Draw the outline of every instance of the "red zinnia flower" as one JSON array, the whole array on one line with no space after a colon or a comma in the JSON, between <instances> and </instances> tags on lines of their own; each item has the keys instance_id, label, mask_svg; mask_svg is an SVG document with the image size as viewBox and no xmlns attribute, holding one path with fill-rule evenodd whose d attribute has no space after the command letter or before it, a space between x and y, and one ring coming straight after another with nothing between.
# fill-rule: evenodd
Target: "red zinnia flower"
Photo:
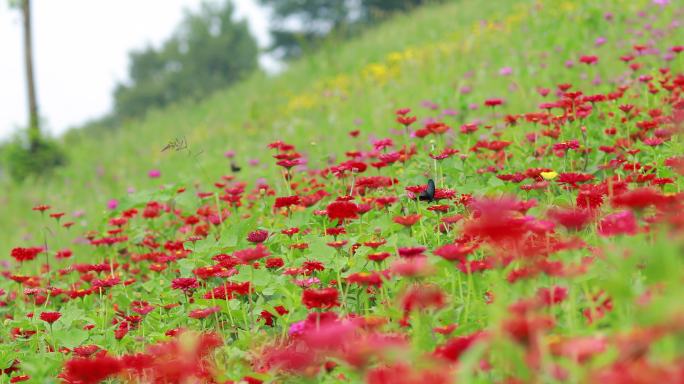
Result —
<instances>
[{"instance_id":1,"label":"red zinnia flower","mask_svg":"<svg viewBox=\"0 0 684 384\"><path fill-rule=\"evenodd\" d=\"M540 288L537 292L537 296L541 303L547 306L560 303L566 299L568 294L567 288L559 286L555 286L551 288Z\"/></svg>"},{"instance_id":2,"label":"red zinnia flower","mask_svg":"<svg viewBox=\"0 0 684 384\"><path fill-rule=\"evenodd\" d=\"M590 210L579 208L573 209L552 209L547 214L550 219L558 223L569 230L579 231L587 225L592 220L593 216Z\"/></svg>"},{"instance_id":3,"label":"red zinnia flower","mask_svg":"<svg viewBox=\"0 0 684 384\"><path fill-rule=\"evenodd\" d=\"M603 236L614 236L622 234L632 235L636 234L638 228L635 216L631 211L627 210L611 214L604 217L599 224L599 234Z\"/></svg>"},{"instance_id":4,"label":"red zinnia flower","mask_svg":"<svg viewBox=\"0 0 684 384\"><path fill-rule=\"evenodd\" d=\"M578 183L585 182L592 180L594 176L590 174L572 173L561 173L556 180L559 184L568 184L576 189Z\"/></svg>"},{"instance_id":5,"label":"red zinnia flower","mask_svg":"<svg viewBox=\"0 0 684 384\"><path fill-rule=\"evenodd\" d=\"M11 256L19 262L28 261L35 259L37 255L44 251L42 247L34 247L24 248L18 247L11 250Z\"/></svg>"},{"instance_id":6,"label":"red zinnia flower","mask_svg":"<svg viewBox=\"0 0 684 384\"><path fill-rule=\"evenodd\" d=\"M177 278L172 280L172 288L180 290L186 293L199 287L199 285L196 278Z\"/></svg>"},{"instance_id":7,"label":"red zinnia flower","mask_svg":"<svg viewBox=\"0 0 684 384\"><path fill-rule=\"evenodd\" d=\"M477 237L488 240L494 243L500 243L508 241L518 241L527 232L526 219L520 214L519 210L520 202L510 198L502 198L498 199L482 199L471 203L471 207L476 211L476 218L466 223L464 229L466 235Z\"/></svg>"},{"instance_id":8,"label":"red zinnia flower","mask_svg":"<svg viewBox=\"0 0 684 384\"><path fill-rule=\"evenodd\" d=\"M301 159L294 159L290 160L286 159L285 160L281 160L276 163L276 164L285 168L289 170L290 169L300 164L301 164Z\"/></svg>"},{"instance_id":9,"label":"red zinnia flower","mask_svg":"<svg viewBox=\"0 0 684 384\"><path fill-rule=\"evenodd\" d=\"M399 115L401 116L397 116L396 121L401 124L407 127L414 123L417 119L415 116L409 116Z\"/></svg>"},{"instance_id":10,"label":"red zinnia flower","mask_svg":"<svg viewBox=\"0 0 684 384\"><path fill-rule=\"evenodd\" d=\"M72 252L71 250L67 249L58 250L55 256L58 259L65 259L71 257L73 253Z\"/></svg>"},{"instance_id":11,"label":"red zinnia flower","mask_svg":"<svg viewBox=\"0 0 684 384\"><path fill-rule=\"evenodd\" d=\"M431 211L442 213L448 212L451 208L451 206L447 204L443 204L439 205L435 205L428 207L428 210Z\"/></svg>"},{"instance_id":12,"label":"red zinnia flower","mask_svg":"<svg viewBox=\"0 0 684 384\"><path fill-rule=\"evenodd\" d=\"M601 206L603 202L603 198L604 194L601 186L591 185L585 185L580 187L580 190L577 196L576 201L576 205L581 208L586 208L593 209L597 208Z\"/></svg>"},{"instance_id":13,"label":"red zinnia flower","mask_svg":"<svg viewBox=\"0 0 684 384\"><path fill-rule=\"evenodd\" d=\"M326 228L325 230L325 234L331 236L338 236L342 234L346 234L346 231L344 227L334 227L330 228Z\"/></svg>"},{"instance_id":14,"label":"red zinnia flower","mask_svg":"<svg viewBox=\"0 0 684 384\"><path fill-rule=\"evenodd\" d=\"M299 233L299 228L295 227L291 228L289 228L281 231L281 233L291 237L292 236L295 234Z\"/></svg>"},{"instance_id":15,"label":"red zinnia flower","mask_svg":"<svg viewBox=\"0 0 684 384\"><path fill-rule=\"evenodd\" d=\"M459 244L447 244L433 251L434 254L443 258L450 261L454 261L465 262L466 258L470 253L478 247L476 246L466 246Z\"/></svg>"},{"instance_id":16,"label":"red zinnia flower","mask_svg":"<svg viewBox=\"0 0 684 384\"><path fill-rule=\"evenodd\" d=\"M51 206L43 204L32 207L34 208L31 209L35 211L43 212L50 209L51 207Z\"/></svg>"},{"instance_id":17,"label":"red zinnia flower","mask_svg":"<svg viewBox=\"0 0 684 384\"><path fill-rule=\"evenodd\" d=\"M437 347L434 352L434 355L452 362L457 362L460 358L460 356L477 342L483 338L486 334L482 332L475 332L475 333L468 335L456 337L448 340L446 344Z\"/></svg>"},{"instance_id":18,"label":"red zinnia flower","mask_svg":"<svg viewBox=\"0 0 684 384\"><path fill-rule=\"evenodd\" d=\"M425 126L425 130L426 128L430 133L437 134L443 134L448 131L450 127L444 123L440 122L433 122L435 123L430 123Z\"/></svg>"},{"instance_id":19,"label":"red zinnia flower","mask_svg":"<svg viewBox=\"0 0 684 384\"><path fill-rule=\"evenodd\" d=\"M391 256L390 253L386 252L375 252L377 253L372 253L367 255L367 258L372 261L377 262L381 262Z\"/></svg>"},{"instance_id":20,"label":"red zinnia flower","mask_svg":"<svg viewBox=\"0 0 684 384\"><path fill-rule=\"evenodd\" d=\"M415 224L420 220L421 216L420 214L412 214L414 215L402 216L398 216L393 218L393 221L406 227L409 227Z\"/></svg>"},{"instance_id":21,"label":"red zinnia flower","mask_svg":"<svg viewBox=\"0 0 684 384\"><path fill-rule=\"evenodd\" d=\"M96 384L101 382L111 376L118 374L124 367L118 359L106 355L100 356L93 359L75 358L66 362L64 366L64 370L60 377L69 383Z\"/></svg>"},{"instance_id":22,"label":"red zinnia flower","mask_svg":"<svg viewBox=\"0 0 684 384\"><path fill-rule=\"evenodd\" d=\"M390 270L394 273L406 277L413 277L426 276L433 272L433 267L427 263L427 257L413 257L415 258L400 259L392 263Z\"/></svg>"},{"instance_id":23,"label":"red zinnia flower","mask_svg":"<svg viewBox=\"0 0 684 384\"><path fill-rule=\"evenodd\" d=\"M597 56L591 55L584 55L586 56L581 56L579 60L580 62L588 65L592 65L597 63L599 59L598 58Z\"/></svg>"},{"instance_id":24,"label":"red zinnia flower","mask_svg":"<svg viewBox=\"0 0 684 384\"><path fill-rule=\"evenodd\" d=\"M375 271L369 272L371 273L365 272L361 272L355 273L350 275L346 278L349 283L367 286L374 286L379 287L382 285L383 279L381 274Z\"/></svg>"},{"instance_id":25,"label":"red zinnia flower","mask_svg":"<svg viewBox=\"0 0 684 384\"><path fill-rule=\"evenodd\" d=\"M40 315L40 319L50 324L52 324L55 322L62 316L60 312L42 312Z\"/></svg>"},{"instance_id":26,"label":"red zinnia flower","mask_svg":"<svg viewBox=\"0 0 684 384\"><path fill-rule=\"evenodd\" d=\"M255 230L257 231L250 232L247 237L247 240L252 243L261 243L265 241L268 237L269 233L265 230Z\"/></svg>"},{"instance_id":27,"label":"red zinnia flower","mask_svg":"<svg viewBox=\"0 0 684 384\"><path fill-rule=\"evenodd\" d=\"M217 306L214 307L213 307L202 309L197 309L190 312L188 316L191 318L199 319L203 319L209 316L214 313L218 312L221 309Z\"/></svg>"},{"instance_id":28,"label":"red zinnia flower","mask_svg":"<svg viewBox=\"0 0 684 384\"><path fill-rule=\"evenodd\" d=\"M504 99L496 98L490 98L492 99L487 99L484 101L484 105L489 107L493 107L502 105L504 101L502 100Z\"/></svg>"},{"instance_id":29,"label":"red zinnia flower","mask_svg":"<svg viewBox=\"0 0 684 384\"><path fill-rule=\"evenodd\" d=\"M79 356L84 357L88 357L96 352L100 349L97 345L84 345L82 346L74 347L73 352Z\"/></svg>"},{"instance_id":30,"label":"red zinnia flower","mask_svg":"<svg viewBox=\"0 0 684 384\"><path fill-rule=\"evenodd\" d=\"M270 258L266 260L265 267L271 269L275 269L280 268L284 266L284 262L282 258L276 257L272 258Z\"/></svg>"},{"instance_id":31,"label":"red zinnia flower","mask_svg":"<svg viewBox=\"0 0 684 384\"><path fill-rule=\"evenodd\" d=\"M385 244L386 244L387 241L384 239L382 239L378 241L368 241L363 243L363 245L371 248L376 249L381 246Z\"/></svg>"},{"instance_id":32,"label":"red zinnia flower","mask_svg":"<svg viewBox=\"0 0 684 384\"><path fill-rule=\"evenodd\" d=\"M258 244L255 248L240 250L234 252L233 256L240 260L244 263L250 263L256 260L266 257L270 255L270 253L266 247L262 244Z\"/></svg>"},{"instance_id":33,"label":"red zinnia flower","mask_svg":"<svg viewBox=\"0 0 684 384\"><path fill-rule=\"evenodd\" d=\"M300 197L298 196L289 196L285 197L277 197L275 200L274 208L279 209L277 208L288 207L294 205L298 205L300 202Z\"/></svg>"},{"instance_id":34,"label":"red zinnia flower","mask_svg":"<svg viewBox=\"0 0 684 384\"><path fill-rule=\"evenodd\" d=\"M222 285L217 287L212 290L207 292L203 297L206 299L215 299L228 300L232 299L237 295L247 295L251 292L250 282L239 283L227 282Z\"/></svg>"},{"instance_id":35,"label":"red zinnia flower","mask_svg":"<svg viewBox=\"0 0 684 384\"><path fill-rule=\"evenodd\" d=\"M335 241L326 243L327 245L336 249L339 249L346 245L348 242L348 240L337 240L339 241Z\"/></svg>"},{"instance_id":36,"label":"red zinnia flower","mask_svg":"<svg viewBox=\"0 0 684 384\"><path fill-rule=\"evenodd\" d=\"M327 309L341 305L338 301L338 291L334 288L324 288L322 289L307 289L303 291L302 302L308 309L317 308Z\"/></svg>"},{"instance_id":37,"label":"red zinnia flower","mask_svg":"<svg viewBox=\"0 0 684 384\"><path fill-rule=\"evenodd\" d=\"M400 257L409 259L412 258L420 257L424 256L423 253L426 249L427 248L423 247L417 246L419 247L404 247L398 248L398 253Z\"/></svg>"},{"instance_id":38,"label":"red zinnia flower","mask_svg":"<svg viewBox=\"0 0 684 384\"><path fill-rule=\"evenodd\" d=\"M643 209L651 205L659 205L663 203L666 198L656 190L651 188L639 188L634 190L625 192L614 197L613 196L612 202L613 206L620 207L624 207L634 209Z\"/></svg>"},{"instance_id":39,"label":"red zinnia flower","mask_svg":"<svg viewBox=\"0 0 684 384\"><path fill-rule=\"evenodd\" d=\"M403 296L401 300L401 306L404 312L407 313L417 309L434 308L438 309L442 307L446 304L446 296L442 290L439 287L431 285L420 285L411 287Z\"/></svg>"},{"instance_id":40,"label":"red zinnia flower","mask_svg":"<svg viewBox=\"0 0 684 384\"><path fill-rule=\"evenodd\" d=\"M273 326L273 323L274 315L266 310L262 310L258 318L263 320L265 325L268 326Z\"/></svg>"},{"instance_id":41,"label":"red zinnia flower","mask_svg":"<svg viewBox=\"0 0 684 384\"><path fill-rule=\"evenodd\" d=\"M357 218L358 206L354 203L350 201L339 201L339 200L331 203L327 206L326 211L327 215L331 220L334 219L342 220L347 219L353 219Z\"/></svg>"}]
</instances>

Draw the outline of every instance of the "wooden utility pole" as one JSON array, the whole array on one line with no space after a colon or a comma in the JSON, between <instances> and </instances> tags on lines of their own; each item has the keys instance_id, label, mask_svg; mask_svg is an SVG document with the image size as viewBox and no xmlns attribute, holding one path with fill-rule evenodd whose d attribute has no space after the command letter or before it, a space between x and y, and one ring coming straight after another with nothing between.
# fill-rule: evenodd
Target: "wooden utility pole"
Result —
<instances>
[{"instance_id":1,"label":"wooden utility pole","mask_svg":"<svg viewBox=\"0 0 684 384\"><path fill-rule=\"evenodd\" d=\"M24 32L24 49L27 89L29 116L29 123L28 130L29 142L31 151L35 150L39 142L40 136L40 125L38 107L34 75L33 60L32 32L31 21L31 7L30 0L21 0L22 4L23 26Z\"/></svg>"}]
</instances>

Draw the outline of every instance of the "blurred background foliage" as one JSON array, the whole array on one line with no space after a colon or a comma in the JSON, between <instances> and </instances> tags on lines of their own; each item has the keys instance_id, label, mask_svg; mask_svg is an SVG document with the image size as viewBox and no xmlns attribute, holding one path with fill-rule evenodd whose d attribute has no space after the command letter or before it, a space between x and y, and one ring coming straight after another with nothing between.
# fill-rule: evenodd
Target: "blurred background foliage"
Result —
<instances>
[{"instance_id":1,"label":"blurred background foliage","mask_svg":"<svg viewBox=\"0 0 684 384\"><path fill-rule=\"evenodd\" d=\"M143 50L130 52L129 82L118 84L115 91L115 116L121 119L142 116L149 107L162 107L186 98L200 99L207 94L227 86L242 78L257 67L258 49L256 40L250 33L246 21L234 21L234 8L229 1L222 4L204 2L197 13L187 13L184 20L175 33L159 49L149 46Z\"/></svg>"}]
</instances>

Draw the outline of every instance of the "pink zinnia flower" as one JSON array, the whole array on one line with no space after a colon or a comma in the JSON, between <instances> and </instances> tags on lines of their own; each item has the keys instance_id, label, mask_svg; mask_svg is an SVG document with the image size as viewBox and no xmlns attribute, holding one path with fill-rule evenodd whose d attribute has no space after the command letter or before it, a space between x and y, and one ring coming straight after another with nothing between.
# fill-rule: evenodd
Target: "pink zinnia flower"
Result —
<instances>
[{"instance_id":1,"label":"pink zinnia flower","mask_svg":"<svg viewBox=\"0 0 684 384\"><path fill-rule=\"evenodd\" d=\"M601 220L599 224L599 234L603 236L609 237L624 234L629 235L633 235L637 233L638 228L635 216L632 212L627 210L608 215Z\"/></svg>"}]
</instances>

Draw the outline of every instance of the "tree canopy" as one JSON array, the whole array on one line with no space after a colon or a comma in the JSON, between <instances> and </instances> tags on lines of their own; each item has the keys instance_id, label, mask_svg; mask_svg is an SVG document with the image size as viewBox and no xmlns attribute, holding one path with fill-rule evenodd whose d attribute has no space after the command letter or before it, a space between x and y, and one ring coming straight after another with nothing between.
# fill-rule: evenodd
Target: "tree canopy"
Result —
<instances>
[{"instance_id":1,"label":"tree canopy","mask_svg":"<svg viewBox=\"0 0 684 384\"><path fill-rule=\"evenodd\" d=\"M158 48L150 46L130 53L129 81L118 85L115 91L115 113L118 118L123 118L139 116L152 107L161 107L186 98L199 98L213 91L224 87L238 80L257 67L258 61L258 47L245 21L235 21L233 4L229 1L221 3L204 2L196 13L187 12L182 23L172 36Z\"/></svg>"},{"instance_id":2,"label":"tree canopy","mask_svg":"<svg viewBox=\"0 0 684 384\"><path fill-rule=\"evenodd\" d=\"M300 56L307 49L315 48L329 33L335 33L345 37L357 31L363 26L383 18L395 12L408 10L414 7L439 0L259 0L262 4L270 7L274 15L273 25L271 31L273 38L272 50L283 59L288 59Z\"/></svg>"}]
</instances>

